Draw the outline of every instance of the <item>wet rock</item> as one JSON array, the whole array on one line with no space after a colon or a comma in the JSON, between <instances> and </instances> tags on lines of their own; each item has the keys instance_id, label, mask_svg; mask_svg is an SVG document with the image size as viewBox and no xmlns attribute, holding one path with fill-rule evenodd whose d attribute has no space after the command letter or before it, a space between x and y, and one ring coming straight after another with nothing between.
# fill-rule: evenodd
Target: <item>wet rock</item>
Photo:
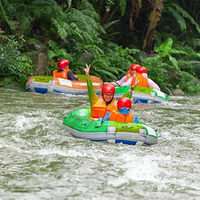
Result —
<instances>
[{"instance_id":1,"label":"wet rock","mask_svg":"<svg viewBox=\"0 0 200 200\"><path fill-rule=\"evenodd\" d=\"M35 64L36 68L34 74L35 75L44 75L46 70L47 64L47 48L46 46L42 44L38 44L33 42L32 44L33 44L36 51L33 51L33 52L29 54L32 55L32 59L34 64Z\"/></svg>"},{"instance_id":2,"label":"wet rock","mask_svg":"<svg viewBox=\"0 0 200 200\"><path fill-rule=\"evenodd\" d=\"M162 91L168 95L173 95L172 91L167 87L163 87L165 88L162 88Z\"/></svg>"},{"instance_id":3,"label":"wet rock","mask_svg":"<svg viewBox=\"0 0 200 200\"><path fill-rule=\"evenodd\" d=\"M178 96L183 96L184 94L184 93L181 89L177 88L173 90L173 95Z\"/></svg>"},{"instance_id":4,"label":"wet rock","mask_svg":"<svg viewBox=\"0 0 200 200\"><path fill-rule=\"evenodd\" d=\"M37 75L44 75L46 70L47 64L47 58L46 53L40 52L38 54L38 58L37 62L38 61L36 70L34 74Z\"/></svg>"},{"instance_id":5,"label":"wet rock","mask_svg":"<svg viewBox=\"0 0 200 200\"><path fill-rule=\"evenodd\" d=\"M147 56L146 52L142 51L139 52L134 55L135 60L136 59L140 65L140 63L142 63L141 57L142 58L144 59L148 57Z\"/></svg>"}]
</instances>

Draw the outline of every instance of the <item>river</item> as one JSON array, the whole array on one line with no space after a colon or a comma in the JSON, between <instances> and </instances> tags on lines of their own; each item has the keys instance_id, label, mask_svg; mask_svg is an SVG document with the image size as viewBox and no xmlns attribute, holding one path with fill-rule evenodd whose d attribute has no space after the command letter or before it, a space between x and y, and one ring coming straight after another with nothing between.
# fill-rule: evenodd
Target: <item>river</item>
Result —
<instances>
[{"instance_id":1,"label":"river","mask_svg":"<svg viewBox=\"0 0 200 200\"><path fill-rule=\"evenodd\" d=\"M24 200L56 199L63 200L81 200L85 199L100 200L161 199L189 199L193 200L200 199L200 96L187 96L179 97L171 96L169 102L165 105L135 105L133 111L140 120L151 127L157 129L159 137L159 143L150 147L144 146L135 146L119 144L99 143L93 142L72 137L62 126L63 119L65 115L76 108L89 106L88 100L87 96L69 96L62 94L39 94L26 92L14 89L8 89L0 88L0 132L1 136L0 143L0 199L11 200L11 199Z\"/></svg>"}]
</instances>

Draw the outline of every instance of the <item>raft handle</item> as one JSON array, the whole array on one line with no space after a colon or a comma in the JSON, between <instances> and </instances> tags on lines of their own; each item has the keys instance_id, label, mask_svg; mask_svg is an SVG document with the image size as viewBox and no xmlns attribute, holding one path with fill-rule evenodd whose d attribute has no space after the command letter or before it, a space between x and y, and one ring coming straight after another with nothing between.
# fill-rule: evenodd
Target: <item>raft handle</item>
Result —
<instances>
[{"instance_id":1,"label":"raft handle","mask_svg":"<svg viewBox=\"0 0 200 200\"><path fill-rule=\"evenodd\" d=\"M121 127L125 128L129 128L127 129L133 128L133 126L122 125L124 126Z\"/></svg>"},{"instance_id":2,"label":"raft handle","mask_svg":"<svg viewBox=\"0 0 200 200\"><path fill-rule=\"evenodd\" d=\"M103 122L104 121L97 121L95 126L93 127L97 128L101 127L101 126Z\"/></svg>"}]
</instances>

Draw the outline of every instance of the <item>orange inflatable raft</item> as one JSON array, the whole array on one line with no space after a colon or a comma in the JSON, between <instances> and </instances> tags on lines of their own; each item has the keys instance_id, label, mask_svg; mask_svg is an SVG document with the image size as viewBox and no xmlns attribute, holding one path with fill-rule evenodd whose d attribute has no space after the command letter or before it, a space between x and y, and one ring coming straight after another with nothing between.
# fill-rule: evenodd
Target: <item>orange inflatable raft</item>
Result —
<instances>
[{"instance_id":1,"label":"orange inflatable raft","mask_svg":"<svg viewBox=\"0 0 200 200\"><path fill-rule=\"evenodd\" d=\"M87 94L87 87L86 76L84 75L77 75L77 76L79 79L79 81L73 81L60 78L55 78L52 76L31 76L27 81L25 86L27 91L33 91L35 92L45 94L43 93L53 92L71 94ZM90 76L96 93L99 94L100 94L101 90L101 87L103 83L102 79L98 77L94 76Z\"/></svg>"}]
</instances>

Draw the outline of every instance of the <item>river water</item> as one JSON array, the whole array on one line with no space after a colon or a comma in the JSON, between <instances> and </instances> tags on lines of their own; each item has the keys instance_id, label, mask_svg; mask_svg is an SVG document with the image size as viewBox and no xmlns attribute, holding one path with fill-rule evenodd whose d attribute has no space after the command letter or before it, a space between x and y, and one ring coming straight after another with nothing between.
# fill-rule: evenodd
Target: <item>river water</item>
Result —
<instances>
[{"instance_id":1,"label":"river water","mask_svg":"<svg viewBox=\"0 0 200 200\"><path fill-rule=\"evenodd\" d=\"M63 119L65 115L76 108L89 106L88 100L87 96L70 96L59 94L47 94L43 95L35 93L30 93L22 91L0 88L0 164L0 199L35 200L39 199L80 200L86 199L99 200L161 199L200 199L200 103L199 105L200 96L180 97L170 97L169 103L165 105L135 105L133 111L136 116L143 122L153 128L157 129L159 137L159 141L156 145L148 147L144 146L135 146L119 144L99 143L93 142L72 137L62 126Z\"/></svg>"}]
</instances>

